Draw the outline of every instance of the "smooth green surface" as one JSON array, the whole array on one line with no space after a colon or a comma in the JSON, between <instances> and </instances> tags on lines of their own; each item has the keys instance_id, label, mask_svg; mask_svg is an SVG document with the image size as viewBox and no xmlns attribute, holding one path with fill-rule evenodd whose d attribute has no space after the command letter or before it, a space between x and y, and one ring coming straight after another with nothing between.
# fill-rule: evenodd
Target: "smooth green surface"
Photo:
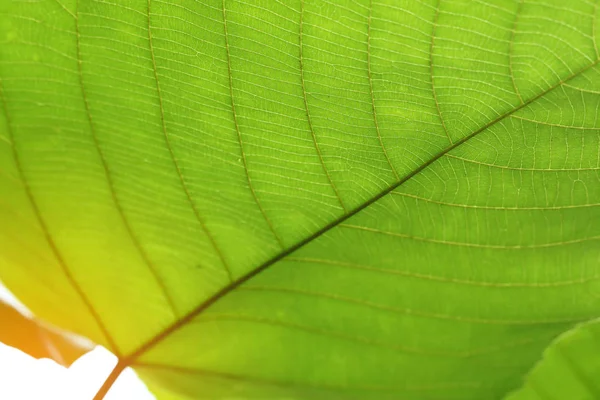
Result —
<instances>
[{"instance_id":1,"label":"smooth green surface","mask_svg":"<svg viewBox=\"0 0 600 400\"><path fill-rule=\"evenodd\" d=\"M110 348L149 381L193 399L497 399L514 390L556 336L600 315L600 72L596 22L599 7L592 1L354 0L243 1L153 0L0 0L0 278L38 315ZM266 269L237 286L240 279L263 265ZM220 290L219 300L205 303Z\"/></svg>"},{"instance_id":2,"label":"smooth green surface","mask_svg":"<svg viewBox=\"0 0 600 400\"><path fill-rule=\"evenodd\" d=\"M563 399L594 400L600 398L600 324L597 320L591 323L583 324L562 335L550 346L545 350L543 358L528 375L522 388L507 396L505 400L542 400Z\"/></svg>"}]
</instances>

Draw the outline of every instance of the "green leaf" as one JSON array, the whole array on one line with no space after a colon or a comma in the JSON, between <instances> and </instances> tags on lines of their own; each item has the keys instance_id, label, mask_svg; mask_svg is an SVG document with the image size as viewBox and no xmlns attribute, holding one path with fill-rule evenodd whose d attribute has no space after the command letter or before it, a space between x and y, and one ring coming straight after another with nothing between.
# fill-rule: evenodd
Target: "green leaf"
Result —
<instances>
[{"instance_id":1,"label":"green leaf","mask_svg":"<svg viewBox=\"0 0 600 400\"><path fill-rule=\"evenodd\" d=\"M561 399L568 398L586 400L600 399L600 324L597 320L577 327L560 336L545 350L543 358L528 375L525 383L522 388L506 397L506 400L551 399Z\"/></svg>"},{"instance_id":2,"label":"green leaf","mask_svg":"<svg viewBox=\"0 0 600 400\"><path fill-rule=\"evenodd\" d=\"M0 300L0 320L2 323L0 330L0 343L17 348L38 359L43 358L51 359L64 366L68 367L77 359L90 349L81 341L70 337L65 333L27 316L18 311L10 305Z\"/></svg>"},{"instance_id":3,"label":"green leaf","mask_svg":"<svg viewBox=\"0 0 600 400\"><path fill-rule=\"evenodd\" d=\"M600 317L600 120L600 76L596 3L591 1L351 0L242 1L194 0L17 0L0 2L0 194L0 278L39 316L111 349L121 360L104 391L123 367L132 366L148 381L190 398L397 399L498 399L516 388L554 338L582 322Z\"/></svg>"}]
</instances>

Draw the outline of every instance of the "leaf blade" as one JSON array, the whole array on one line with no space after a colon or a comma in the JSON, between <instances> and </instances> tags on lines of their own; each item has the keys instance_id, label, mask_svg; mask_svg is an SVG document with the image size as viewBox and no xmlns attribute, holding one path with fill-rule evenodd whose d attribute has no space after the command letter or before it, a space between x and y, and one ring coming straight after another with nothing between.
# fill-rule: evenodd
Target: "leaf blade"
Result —
<instances>
[{"instance_id":1,"label":"leaf blade","mask_svg":"<svg viewBox=\"0 0 600 400\"><path fill-rule=\"evenodd\" d=\"M13 9L39 19L2 30L6 35L33 35L2 50L11 63L0 68L11 101L7 102L17 133L13 145L25 154L34 192L59 247L117 339L124 362L165 363L238 376L260 364L259 379L348 387L356 380L369 387L393 383L394 375L360 374L376 353L391 365L396 361L426 388L432 369L451 380L458 364L477 371L477 351L525 343L518 365L499 376L481 375L485 383L458 380L472 398L487 398L510 388L552 338L580 321L596 317L597 302L574 288L595 289L597 230L589 223L597 214L597 146L594 86L597 79L594 20L598 10L584 1L566 7L556 4L429 2L407 4L300 2L292 4L164 2L115 4L87 1L71 8L53 6L62 16L52 28L74 27L76 34L42 36L44 13L21 4ZM35 56L60 66L60 83L70 82L74 89L28 93L24 72L13 67L34 58L32 73L48 90L56 81ZM447 326L457 343L444 342L461 361L428 360L425 353L444 354L433 333ZM182 362L169 347L185 349L211 346L228 353L223 361L212 352ZM39 149L42 123L60 129L52 135L64 149ZM287 344L268 357L245 348L266 339ZM60 118L42 112L32 127L18 104L38 110L44 100ZM65 157L58 165L71 166L64 179L55 171L42 174L33 167L52 164L55 153ZM350 316L352 308L381 322L378 330ZM307 375L310 362L327 354L333 358ZM293 359L304 361L287 375L276 369ZM462 387L418 396L464 395ZM410 326L416 329L393 338L389 329ZM591 26L591 36L573 23L583 17ZM507 354L495 354L489 365L505 363ZM208 326L214 337L205 338L195 325ZM83 181L92 182L93 194L79 191ZM518 293L512 302L502 303L504 293ZM131 309L151 310L131 320ZM22 286L18 275L9 271L9 281ZM123 292L117 299L106 294L113 287ZM286 270L299 263L305 276ZM325 265L343 271L341 277L323 269ZM237 326L248 334L242 339L232 333ZM25 265L16 255L6 265ZM408 294L399 298L394 283ZM419 348L419 332L428 332ZM219 337L219 330L227 332L228 342ZM306 348L296 355L295 342ZM401 353L415 348L419 356ZM448 303L435 299L442 292Z\"/></svg>"}]
</instances>

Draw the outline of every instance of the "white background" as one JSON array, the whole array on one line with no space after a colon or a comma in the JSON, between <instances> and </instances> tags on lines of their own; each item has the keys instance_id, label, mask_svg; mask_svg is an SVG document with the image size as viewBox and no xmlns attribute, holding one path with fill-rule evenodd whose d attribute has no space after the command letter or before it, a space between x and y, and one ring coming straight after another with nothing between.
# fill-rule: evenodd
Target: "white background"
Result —
<instances>
[{"instance_id":1,"label":"white background","mask_svg":"<svg viewBox=\"0 0 600 400\"><path fill-rule=\"evenodd\" d=\"M116 357L106 349L98 347L81 357L67 369L48 359L37 360L18 350L0 343L0 399L17 400L92 400L97 391L116 363ZM104 400L153 400L154 398L131 369L125 370L106 396ZM18 306L18 301L0 284L0 298ZM3 326L0 320L0 329L10 329L10 327Z\"/></svg>"}]
</instances>

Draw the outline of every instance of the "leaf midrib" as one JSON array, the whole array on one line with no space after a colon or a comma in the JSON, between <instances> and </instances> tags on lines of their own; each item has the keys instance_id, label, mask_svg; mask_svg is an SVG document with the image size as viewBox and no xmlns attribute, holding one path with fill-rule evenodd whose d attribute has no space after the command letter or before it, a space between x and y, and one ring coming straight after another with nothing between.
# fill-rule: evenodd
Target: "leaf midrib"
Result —
<instances>
[{"instance_id":1,"label":"leaf midrib","mask_svg":"<svg viewBox=\"0 0 600 400\"><path fill-rule=\"evenodd\" d=\"M173 323L129 355L120 359L118 364L113 372L119 371L134 364L136 359L168 337L172 333L184 326L194 318L219 300L246 282L297 250L310 243L389 194L421 172L445 155L501 121L533 103L567 82L579 76L600 63L600 57L592 63L553 85L536 96L494 119L483 126L435 155L416 169L370 199L294 245L289 247L233 282L226 286L189 312L183 317Z\"/></svg>"}]
</instances>

